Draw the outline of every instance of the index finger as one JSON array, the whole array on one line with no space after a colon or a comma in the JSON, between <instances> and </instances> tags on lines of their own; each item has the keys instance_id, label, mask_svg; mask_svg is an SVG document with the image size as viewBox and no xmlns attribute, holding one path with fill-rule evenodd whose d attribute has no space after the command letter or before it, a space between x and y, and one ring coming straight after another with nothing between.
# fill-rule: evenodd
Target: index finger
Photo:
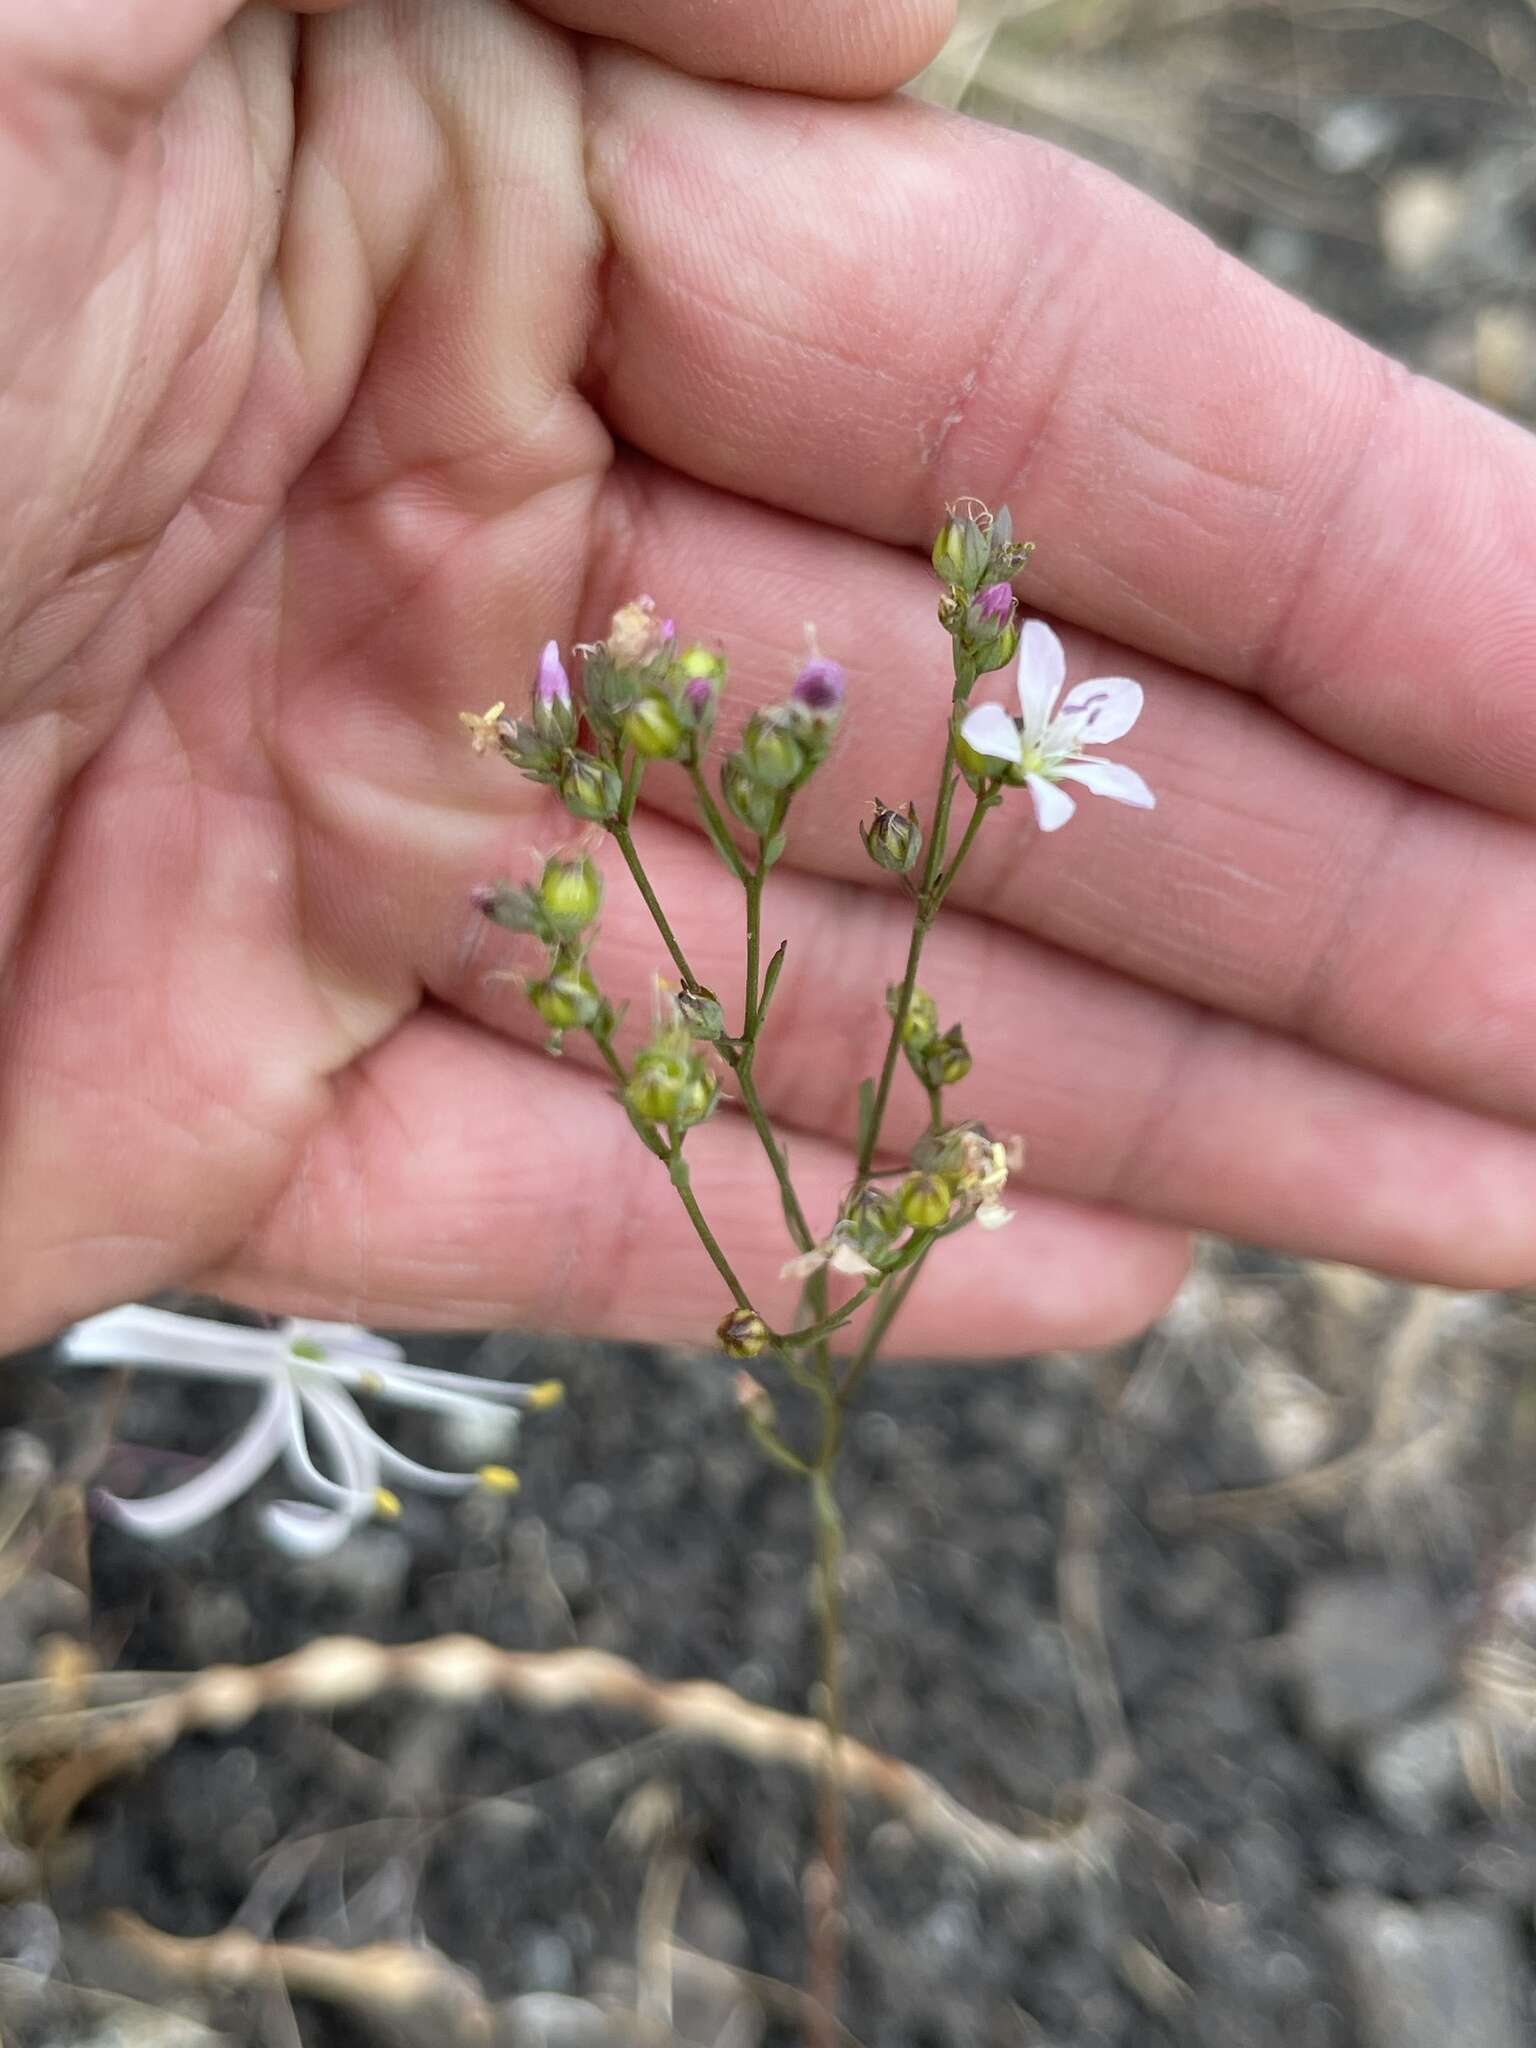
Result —
<instances>
[{"instance_id":1,"label":"index finger","mask_svg":"<svg viewBox=\"0 0 1536 2048\"><path fill-rule=\"evenodd\" d=\"M1030 602L1265 697L1311 731L1412 779L1536 818L1536 441L1515 426L1393 364L1220 253L1201 234L1110 177L1047 146L913 104L818 109L677 79L613 53L594 72L594 189L612 236L607 323L595 360L595 393L616 432L679 469L748 496L901 545L923 544L943 500L971 492L1010 503L1021 530L1042 543L1029 577Z\"/></svg>"}]
</instances>

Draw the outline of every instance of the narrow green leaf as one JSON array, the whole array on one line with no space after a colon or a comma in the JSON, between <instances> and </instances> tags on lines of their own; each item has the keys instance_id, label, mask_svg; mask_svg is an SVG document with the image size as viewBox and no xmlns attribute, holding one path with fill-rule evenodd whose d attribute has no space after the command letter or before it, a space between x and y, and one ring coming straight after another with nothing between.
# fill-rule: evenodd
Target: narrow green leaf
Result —
<instances>
[{"instance_id":1,"label":"narrow green leaf","mask_svg":"<svg viewBox=\"0 0 1536 2048\"><path fill-rule=\"evenodd\" d=\"M758 1007L757 1023L760 1028L769 1008L786 955L788 940L783 940L771 958L764 976Z\"/></svg>"}]
</instances>

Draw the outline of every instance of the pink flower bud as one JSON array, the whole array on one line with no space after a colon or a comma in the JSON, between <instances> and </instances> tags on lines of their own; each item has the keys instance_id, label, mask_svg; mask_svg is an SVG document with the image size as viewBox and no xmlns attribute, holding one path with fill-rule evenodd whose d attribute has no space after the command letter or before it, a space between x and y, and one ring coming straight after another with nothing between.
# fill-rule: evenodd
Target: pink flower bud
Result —
<instances>
[{"instance_id":1,"label":"pink flower bud","mask_svg":"<svg viewBox=\"0 0 1536 2048\"><path fill-rule=\"evenodd\" d=\"M1007 620L1011 614L1014 603L1014 594L1009 583L1000 581L985 586L978 594L975 600L976 613L982 618L991 622L1002 622Z\"/></svg>"},{"instance_id":2,"label":"pink flower bud","mask_svg":"<svg viewBox=\"0 0 1536 2048\"><path fill-rule=\"evenodd\" d=\"M835 715L841 710L846 690L846 672L839 663L818 655L808 660L799 672L791 691L791 700L805 710L823 716Z\"/></svg>"},{"instance_id":3,"label":"pink flower bud","mask_svg":"<svg viewBox=\"0 0 1536 2048\"><path fill-rule=\"evenodd\" d=\"M537 701L547 707L557 704L568 706L571 702L571 688L569 679L561 659L557 642L550 640L543 649L539 664L536 687Z\"/></svg>"}]
</instances>

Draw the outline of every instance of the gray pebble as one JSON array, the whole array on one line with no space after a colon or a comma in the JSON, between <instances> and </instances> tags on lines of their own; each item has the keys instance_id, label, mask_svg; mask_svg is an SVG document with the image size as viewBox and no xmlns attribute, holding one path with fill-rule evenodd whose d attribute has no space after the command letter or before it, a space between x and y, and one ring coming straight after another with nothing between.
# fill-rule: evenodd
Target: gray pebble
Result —
<instances>
[{"instance_id":1,"label":"gray pebble","mask_svg":"<svg viewBox=\"0 0 1536 2048\"><path fill-rule=\"evenodd\" d=\"M1500 1907L1443 1900L1414 1908L1367 1892L1343 1894L1325 1910L1355 1992L1365 2048L1448 2048L1448 2043L1480 2048L1519 2048L1531 2038L1521 2020L1528 1995L1511 1917Z\"/></svg>"},{"instance_id":2,"label":"gray pebble","mask_svg":"<svg viewBox=\"0 0 1536 2048\"><path fill-rule=\"evenodd\" d=\"M1335 1575L1307 1585L1295 1605L1287 1635L1289 1658L1308 1732L1325 1748L1339 1749L1447 1689L1453 1674L1450 1617L1414 1581L1364 1573Z\"/></svg>"}]
</instances>

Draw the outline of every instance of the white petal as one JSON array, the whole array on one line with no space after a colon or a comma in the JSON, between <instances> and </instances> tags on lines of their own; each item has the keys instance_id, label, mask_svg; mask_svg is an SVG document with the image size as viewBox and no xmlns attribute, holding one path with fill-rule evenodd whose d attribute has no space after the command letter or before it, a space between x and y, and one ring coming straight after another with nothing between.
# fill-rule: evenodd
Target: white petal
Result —
<instances>
[{"instance_id":1,"label":"white petal","mask_svg":"<svg viewBox=\"0 0 1536 2048\"><path fill-rule=\"evenodd\" d=\"M978 754L1001 761L1016 763L1022 758L1022 744L1017 724L1000 704L989 703L978 706L969 712L960 729L961 736Z\"/></svg>"},{"instance_id":2,"label":"white petal","mask_svg":"<svg viewBox=\"0 0 1536 2048\"><path fill-rule=\"evenodd\" d=\"M780 1279L806 1279L826 1265L829 1256L823 1248L816 1247L786 1262L780 1269Z\"/></svg>"},{"instance_id":3,"label":"white petal","mask_svg":"<svg viewBox=\"0 0 1536 2048\"><path fill-rule=\"evenodd\" d=\"M1025 779L1033 803L1039 828L1042 833L1052 832L1065 825L1074 814L1076 807L1074 800L1054 783L1039 775L1031 774Z\"/></svg>"},{"instance_id":4,"label":"white petal","mask_svg":"<svg viewBox=\"0 0 1536 2048\"><path fill-rule=\"evenodd\" d=\"M310 1393L313 1407L325 1407L336 1426L363 1452L374 1472L425 1491L453 1494L467 1493L480 1483L478 1472L446 1471L425 1465L405 1456L373 1429L351 1398L338 1388L321 1388ZM519 1418L479 1401L455 1400L450 1403L454 1410L493 1414L499 1422L516 1424ZM344 1498L343 1491L318 1473L309 1461L308 1483L325 1498Z\"/></svg>"},{"instance_id":5,"label":"white petal","mask_svg":"<svg viewBox=\"0 0 1536 2048\"><path fill-rule=\"evenodd\" d=\"M1093 793L1136 808L1155 809L1155 797L1139 774L1124 765L1108 761L1086 761L1064 765L1058 772L1063 776L1074 779Z\"/></svg>"},{"instance_id":6,"label":"white petal","mask_svg":"<svg viewBox=\"0 0 1536 2048\"><path fill-rule=\"evenodd\" d=\"M1065 696L1058 715L1061 722L1073 721L1077 744L1104 744L1121 737L1134 726L1143 708L1144 694L1140 684L1127 677L1100 677L1077 683Z\"/></svg>"},{"instance_id":7,"label":"white petal","mask_svg":"<svg viewBox=\"0 0 1536 2048\"><path fill-rule=\"evenodd\" d=\"M1014 1212L994 1200L984 1203L978 1208L975 1219L979 1227L985 1230L993 1230L1003 1227L1012 1220Z\"/></svg>"},{"instance_id":8,"label":"white petal","mask_svg":"<svg viewBox=\"0 0 1536 2048\"><path fill-rule=\"evenodd\" d=\"M58 1357L66 1363L139 1365L174 1371L204 1371L231 1378L269 1377L283 1350L283 1341L276 1333L133 1304L117 1308L72 1326L59 1340Z\"/></svg>"},{"instance_id":9,"label":"white petal","mask_svg":"<svg viewBox=\"0 0 1536 2048\"><path fill-rule=\"evenodd\" d=\"M1021 632L1017 684L1025 738L1035 743L1043 736L1050 722L1065 676L1065 658L1062 643L1052 629L1041 620L1030 619Z\"/></svg>"},{"instance_id":10,"label":"white petal","mask_svg":"<svg viewBox=\"0 0 1536 2048\"><path fill-rule=\"evenodd\" d=\"M230 1447L191 1480L166 1492L143 1499L126 1499L103 1491L94 1498L107 1519L132 1533L151 1540L174 1537L211 1519L247 1491L269 1468L281 1449L287 1429L288 1390L285 1381L274 1379L250 1423Z\"/></svg>"},{"instance_id":11,"label":"white petal","mask_svg":"<svg viewBox=\"0 0 1536 2048\"><path fill-rule=\"evenodd\" d=\"M292 1557L312 1558L330 1554L377 1509L378 1467L371 1433L349 1397L335 1389L301 1387L285 1415L285 1456L291 1471L332 1505L318 1506L298 1500L269 1503L262 1512L262 1525L270 1540ZM314 1422L337 1471L334 1478L320 1471L309 1451L304 1432L305 1419Z\"/></svg>"},{"instance_id":12,"label":"white petal","mask_svg":"<svg viewBox=\"0 0 1536 2048\"><path fill-rule=\"evenodd\" d=\"M297 1501L270 1502L261 1512L261 1525L269 1541L289 1556L302 1561L329 1555L338 1549L364 1518L344 1511Z\"/></svg>"},{"instance_id":13,"label":"white petal","mask_svg":"<svg viewBox=\"0 0 1536 2048\"><path fill-rule=\"evenodd\" d=\"M828 1262L832 1270L850 1277L862 1278L877 1277L880 1270L849 1244L841 1240L831 1251Z\"/></svg>"}]
</instances>

